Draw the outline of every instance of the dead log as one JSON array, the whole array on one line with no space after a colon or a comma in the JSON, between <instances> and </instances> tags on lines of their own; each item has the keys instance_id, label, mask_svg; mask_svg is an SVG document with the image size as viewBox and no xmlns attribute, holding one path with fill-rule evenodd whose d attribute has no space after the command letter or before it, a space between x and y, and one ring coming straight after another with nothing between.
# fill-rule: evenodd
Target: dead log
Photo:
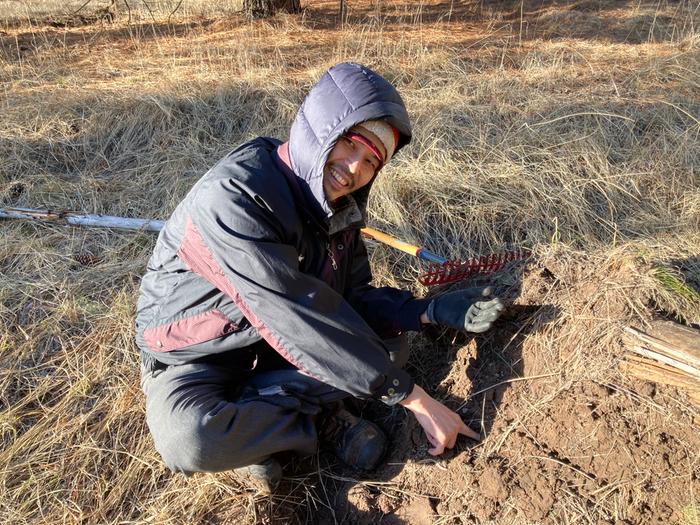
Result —
<instances>
[{"instance_id":1,"label":"dead log","mask_svg":"<svg viewBox=\"0 0 700 525\"><path fill-rule=\"evenodd\" d=\"M674 368L688 375L689 376L700 380L700 370L668 356L641 346L634 345L629 347L630 350L642 356L650 358Z\"/></svg>"},{"instance_id":2,"label":"dead log","mask_svg":"<svg viewBox=\"0 0 700 525\"><path fill-rule=\"evenodd\" d=\"M682 349L687 353L691 355L698 361L695 362L700 362L700 330L676 323L672 321L659 320L652 323L651 330L651 335L658 339L663 339L676 348Z\"/></svg>"},{"instance_id":3,"label":"dead log","mask_svg":"<svg viewBox=\"0 0 700 525\"><path fill-rule=\"evenodd\" d=\"M630 352L620 364L620 369L640 379L673 386L683 389L688 395L691 403L700 407L700 331L669 321L654 321L648 333L629 327L625 328L625 345Z\"/></svg>"},{"instance_id":4,"label":"dead log","mask_svg":"<svg viewBox=\"0 0 700 525\"><path fill-rule=\"evenodd\" d=\"M653 336L631 327L624 328L627 334L627 345L629 349L638 354L659 361L676 368L700 380L700 331L671 322L662 321L651 324Z\"/></svg>"}]
</instances>

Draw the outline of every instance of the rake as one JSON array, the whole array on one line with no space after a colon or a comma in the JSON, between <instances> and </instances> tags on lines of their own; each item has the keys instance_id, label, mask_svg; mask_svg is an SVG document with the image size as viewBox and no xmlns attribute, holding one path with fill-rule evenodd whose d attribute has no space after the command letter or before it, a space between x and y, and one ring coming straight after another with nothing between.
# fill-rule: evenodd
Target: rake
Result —
<instances>
[{"instance_id":1,"label":"rake","mask_svg":"<svg viewBox=\"0 0 700 525\"><path fill-rule=\"evenodd\" d=\"M479 275L487 275L502 270L509 262L528 259L531 254L528 250L511 251L465 260L449 260L426 249L400 240L373 228L366 227L361 230L363 235L429 262L430 264L427 272L418 277L418 281L425 286L431 286L455 282ZM165 221L94 214L83 214L67 211L57 211L22 208L0 208L0 218L17 219L32 219L50 222L61 222L78 226L101 227L158 232L164 227Z\"/></svg>"},{"instance_id":2,"label":"rake","mask_svg":"<svg viewBox=\"0 0 700 525\"><path fill-rule=\"evenodd\" d=\"M532 253L528 250L510 251L464 260L449 260L424 248L402 241L382 232L372 228L363 228L361 231L363 235L429 262L428 271L418 277L418 281L425 286L431 286L455 282L479 275L488 275L499 271L511 262L528 259Z\"/></svg>"}]
</instances>

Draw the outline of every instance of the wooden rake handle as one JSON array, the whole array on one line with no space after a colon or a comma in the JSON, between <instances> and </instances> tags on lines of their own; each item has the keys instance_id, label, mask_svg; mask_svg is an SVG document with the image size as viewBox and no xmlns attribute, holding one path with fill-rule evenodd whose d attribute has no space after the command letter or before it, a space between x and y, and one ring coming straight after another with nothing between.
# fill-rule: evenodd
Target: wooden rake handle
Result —
<instances>
[{"instance_id":1,"label":"wooden rake handle","mask_svg":"<svg viewBox=\"0 0 700 525\"><path fill-rule=\"evenodd\" d=\"M361 233L366 236L409 254L434 263L443 264L448 261L443 257L418 246L405 242L373 228L366 227L361 229Z\"/></svg>"}]
</instances>

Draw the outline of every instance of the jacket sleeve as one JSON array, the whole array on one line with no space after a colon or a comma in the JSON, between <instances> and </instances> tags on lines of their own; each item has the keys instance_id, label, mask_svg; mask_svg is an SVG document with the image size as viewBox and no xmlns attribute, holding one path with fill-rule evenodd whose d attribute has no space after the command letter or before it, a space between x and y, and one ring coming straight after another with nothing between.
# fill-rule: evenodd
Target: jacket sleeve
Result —
<instances>
[{"instance_id":1,"label":"jacket sleeve","mask_svg":"<svg viewBox=\"0 0 700 525\"><path fill-rule=\"evenodd\" d=\"M413 381L407 373L391 363L381 339L343 297L317 278L299 271L298 253L293 242L284 238L287 234L262 200L238 190L229 179L214 181L199 188L185 220L184 234L178 255L189 268L231 297L241 311L264 339L287 360L301 370L332 386L357 397L375 397L390 405L401 401L413 389Z\"/></svg>"},{"instance_id":2,"label":"jacket sleeve","mask_svg":"<svg viewBox=\"0 0 700 525\"><path fill-rule=\"evenodd\" d=\"M420 321L420 316L427 308L430 299L416 299L410 292L390 287L374 287L370 284L372 277L371 270L365 245L358 231L354 244L353 262L350 286L345 296L351 304L380 336L384 338L394 337L405 331L420 331L422 327Z\"/></svg>"}]
</instances>

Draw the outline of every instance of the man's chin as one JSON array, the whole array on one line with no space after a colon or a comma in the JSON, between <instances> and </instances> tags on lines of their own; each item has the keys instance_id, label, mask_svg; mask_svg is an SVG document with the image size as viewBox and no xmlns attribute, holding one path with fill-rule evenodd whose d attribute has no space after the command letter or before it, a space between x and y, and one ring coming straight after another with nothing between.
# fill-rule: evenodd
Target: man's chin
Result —
<instances>
[{"instance_id":1,"label":"man's chin","mask_svg":"<svg viewBox=\"0 0 700 525\"><path fill-rule=\"evenodd\" d=\"M333 194L335 193L331 192L330 192L324 189L324 198L325 196L327 202L332 205L332 203L336 201L339 197Z\"/></svg>"},{"instance_id":2,"label":"man's chin","mask_svg":"<svg viewBox=\"0 0 700 525\"><path fill-rule=\"evenodd\" d=\"M337 201L350 193L349 191L341 192L343 191L338 191L333 188L329 189L330 182L328 185L324 183L324 195L328 202L333 202Z\"/></svg>"}]
</instances>

